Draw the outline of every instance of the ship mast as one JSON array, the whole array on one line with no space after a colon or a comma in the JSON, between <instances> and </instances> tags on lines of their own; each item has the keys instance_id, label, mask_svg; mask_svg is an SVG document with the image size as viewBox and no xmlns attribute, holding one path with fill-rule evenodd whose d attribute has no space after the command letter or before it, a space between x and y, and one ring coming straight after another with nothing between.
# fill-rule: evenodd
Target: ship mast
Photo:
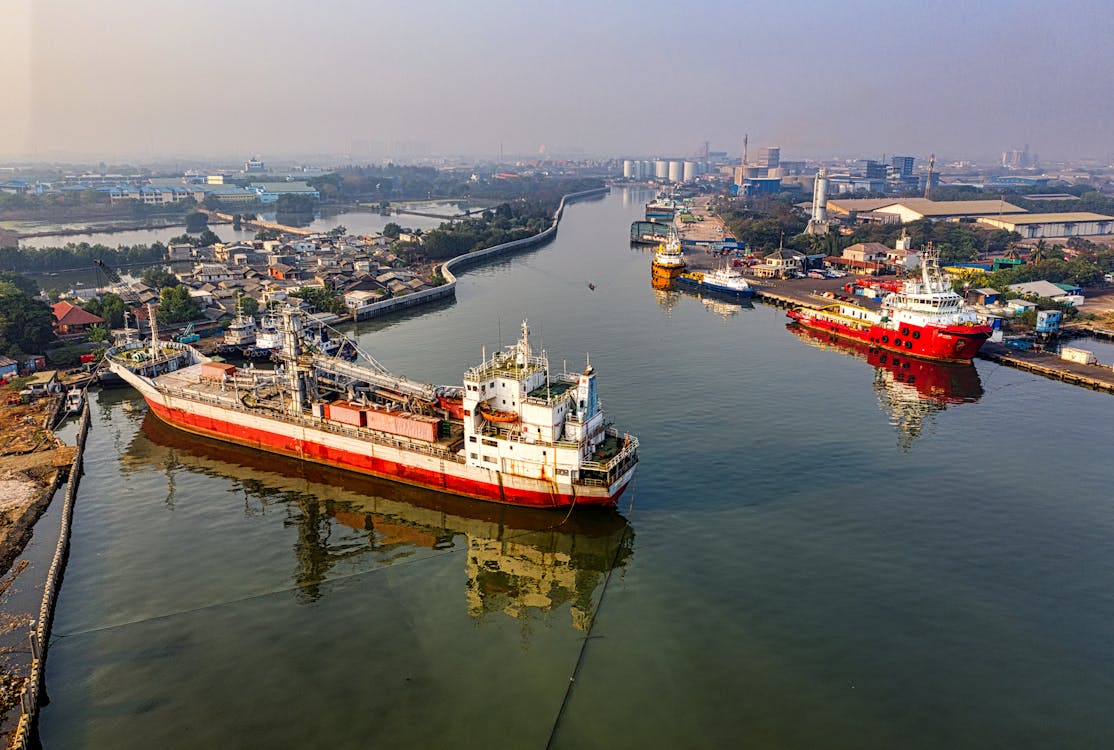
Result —
<instances>
[{"instance_id":1,"label":"ship mast","mask_svg":"<svg viewBox=\"0 0 1114 750\"><path fill-rule=\"evenodd\" d=\"M156 360L159 355L159 348L160 344L158 334L157 317L152 304L148 302L147 307L151 332L150 349L150 357L152 361Z\"/></svg>"}]
</instances>

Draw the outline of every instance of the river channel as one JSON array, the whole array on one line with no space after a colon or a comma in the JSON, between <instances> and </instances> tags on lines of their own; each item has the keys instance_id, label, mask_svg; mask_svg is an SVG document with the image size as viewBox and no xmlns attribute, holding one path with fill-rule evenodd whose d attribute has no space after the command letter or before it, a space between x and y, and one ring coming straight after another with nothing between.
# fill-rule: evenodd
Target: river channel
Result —
<instances>
[{"instance_id":1,"label":"river channel","mask_svg":"<svg viewBox=\"0 0 1114 750\"><path fill-rule=\"evenodd\" d=\"M963 369L896 365L787 329L784 310L742 306L651 289L648 253L627 246L628 227L650 194L617 190L604 199L571 205L552 244L464 274L454 303L358 326L359 343L390 369L424 381L455 384L482 353L512 342L524 317L555 367L581 368L590 354L608 416L641 440L639 473L616 513L540 514L445 498L191 438L157 423L131 391L99 392L74 521L73 541L47 662L48 703L40 717L44 748L328 747L639 748L986 748L1104 747L1114 739L1114 638L1114 494L1110 474L1114 398L983 362Z\"/></svg>"}]
</instances>

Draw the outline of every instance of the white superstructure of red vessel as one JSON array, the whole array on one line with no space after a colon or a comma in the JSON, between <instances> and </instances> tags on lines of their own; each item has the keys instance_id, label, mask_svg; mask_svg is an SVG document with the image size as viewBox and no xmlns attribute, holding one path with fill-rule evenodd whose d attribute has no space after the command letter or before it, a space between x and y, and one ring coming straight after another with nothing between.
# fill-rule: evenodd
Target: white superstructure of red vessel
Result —
<instances>
[{"instance_id":1,"label":"white superstructure of red vessel","mask_svg":"<svg viewBox=\"0 0 1114 750\"><path fill-rule=\"evenodd\" d=\"M110 368L140 392L155 415L175 427L212 438L454 494L515 505L542 507L614 504L632 478L637 462L637 439L607 424L597 395L595 370L589 365L580 373L550 374L547 355L532 353L525 320L520 341L465 372L463 387L432 386L393 375L372 360L370 367L315 352L306 345L302 314L288 309L279 322L284 341L280 365L273 370L238 368L211 360L186 344L153 340L114 347L107 355Z\"/></svg>"},{"instance_id":2,"label":"white superstructure of red vessel","mask_svg":"<svg viewBox=\"0 0 1114 750\"><path fill-rule=\"evenodd\" d=\"M923 250L921 280L905 282L903 290L886 294L879 310L842 302L815 309L800 307L789 310L788 315L803 326L880 348L926 359L946 361L971 361L992 331L948 284L939 270L936 252L930 247Z\"/></svg>"}]
</instances>

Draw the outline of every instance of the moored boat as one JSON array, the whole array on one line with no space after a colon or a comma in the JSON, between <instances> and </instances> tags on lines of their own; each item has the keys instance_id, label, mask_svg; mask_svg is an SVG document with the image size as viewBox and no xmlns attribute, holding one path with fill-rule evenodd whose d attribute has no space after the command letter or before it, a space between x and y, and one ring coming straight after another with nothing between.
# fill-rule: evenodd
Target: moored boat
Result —
<instances>
[{"instance_id":1,"label":"moored boat","mask_svg":"<svg viewBox=\"0 0 1114 750\"><path fill-rule=\"evenodd\" d=\"M66 392L65 402L64 406L67 413L71 414L75 414L81 411L85 401L84 389L73 387Z\"/></svg>"},{"instance_id":2,"label":"moored boat","mask_svg":"<svg viewBox=\"0 0 1114 750\"><path fill-rule=\"evenodd\" d=\"M613 505L632 478L637 461L637 439L607 423L597 397L595 371L589 364L582 372L551 374L547 357L532 353L525 321L519 342L465 372L463 387L421 385L376 366L362 366L317 352L307 343L303 315L295 309L284 310L279 327L284 343L276 370L245 370L209 359L188 345L164 342L136 343L108 351L109 366L141 393L154 414L171 425L204 436L454 494L509 504L539 507L567 507L571 505Z\"/></svg>"},{"instance_id":3,"label":"moored boat","mask_svg":"<svg viewBox=\"0 0 1114 750\"><path fill-rule=\"evenodd\" d=\"M726 266L709 272L693 272L683 273L676 277L676 283L703 291L739 299L754 297L755 291L746 280L740 270L731 266Z\"/></svg>"},{"instance_id":4,"label":"moored boat","mask_svg":"<svg viewBox=\"0 0 1114 750\"><path fill-rule=\"evenodd\" d=\"M847 302L840 302L817 309L802 307L793 308L786 314L803 326L876 347L926 359L960 362L971 360L992 332L991 326L981 321L976 314L948 284L939 270L936 251L929 246L922 253L922 272L920 281L906 281L901 291L891 292L883 298L881 308L876 310Z\"/></svg>"},{"instance_id":5,"label":"moored boat","mask_svg":"<svg viewBox=\"0 0 1114 750\"><path fill-rule=\"evenodd\" d=\"M652 260L652 277L656 280L670 280L675 278L683 272L686 266L686 260L681 247L680 239L676 231L671 230L667 240L659 246Z\"/></svg>"}]
</instances>

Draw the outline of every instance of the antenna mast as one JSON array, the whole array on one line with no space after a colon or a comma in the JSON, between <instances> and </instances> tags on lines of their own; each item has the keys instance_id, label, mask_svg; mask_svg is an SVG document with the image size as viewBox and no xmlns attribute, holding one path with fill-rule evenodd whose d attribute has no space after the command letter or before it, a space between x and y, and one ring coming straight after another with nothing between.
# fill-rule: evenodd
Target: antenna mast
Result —
<instances>
[{"instance_id":1,"label":"antenna mast","mask_svg":"<svg viewBox=\"0 0 1114 750\"><path fill-rule=\"evenodd\" d=\"M924 198L928 200L934 171L935 155L931 153L928 167L928 171L924 193Z\"/></svg>"}]
</instances>

